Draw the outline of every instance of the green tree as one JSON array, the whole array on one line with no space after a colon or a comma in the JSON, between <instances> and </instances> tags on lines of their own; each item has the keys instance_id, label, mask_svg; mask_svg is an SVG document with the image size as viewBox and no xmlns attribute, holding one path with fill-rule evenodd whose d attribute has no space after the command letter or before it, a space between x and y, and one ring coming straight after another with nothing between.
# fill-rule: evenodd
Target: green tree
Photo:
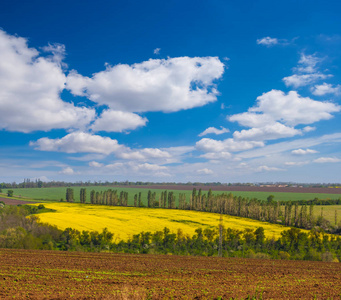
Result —
<instances>
[{"instance_id":1,"label":"green tree","mask_svg":"<svg viewBox=\"0 0 341 300\"><path fill-rule=\"evenodd\" d=\"M86 188L81 188L80 191L80 203L84 203L82 204L86 203Z\"/></svg>"},{"instance_id":2,"label":"green tree","mask_svg":"<svg viewBox=\"0 0 341 300\"><path fill-rule=\"evenodd\" d=\"M138 197L138 206L141 207L142 206L141 197L141 192L139 192Z\"/></svg>"},{"instance_id":3,"label":"green tree","mask_svg":"<svg viewBox=\"0 0 341 300\"><path fill-rule=\"evenodd\" d=\"M9 197L13 197L13 193L14 194L13 190L8 190L7 193L8 198Z\"/></svg>"},{"instance_id":4,"label":"green tree","mask_svg":"<svg viewBox=\"0 0 341 300\"><path fill-rule=\"evenodd\" d=\"M152 207L152 193L150 189L148 192L147 201L148 199L148 207Z\"/></svg>"},{"instance_id":5,"label":"green tree","mask_svg":"<svg viewBox=\"0 0 341 300\"><path fill-rule=\"evenodd\" d=\"M92 190L90 193L90 200L91 204L95 204L95 193L96 195L95 190Z\"/></svg>"},{"instance_id":6,"label":"green tree","mask_svg":"<svg viewBox=\"0 0 341 300\"><path fill-rule=\"evenodd\" d=\"M74 190L71 188L67 188L66 193L66 201L69 202L73 202L74 200Z\"/></svg>"},{"instance_id":7,"label":"green tree","mask_svg":"<svg viewBox=\"0 0 341 300\"><path fill-rule=\"evenodd\" d=\"M274 197L276 196L272 195L269 195L267 198L267 203L270 204L274 202Z\"/></svg>"}]
</instances>

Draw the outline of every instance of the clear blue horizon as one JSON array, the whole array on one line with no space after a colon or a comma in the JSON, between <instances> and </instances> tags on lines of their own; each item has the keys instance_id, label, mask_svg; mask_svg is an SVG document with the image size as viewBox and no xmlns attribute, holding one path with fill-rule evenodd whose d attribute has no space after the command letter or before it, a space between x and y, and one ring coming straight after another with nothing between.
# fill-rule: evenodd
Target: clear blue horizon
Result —
<instances>
[{"instance_id":1,"label":"clear blue horizon","mask_svg":"<svg viewBox=\"0 0 341 300\"><path fill-rule=\"evenodd\" d=\"M264 1L174 1L167 3L155 1L62 1L54 2L38 0L29 2L20 0L0 2L0 137L1 143L0 162L0 182L21 181L25 178L46 180L91 181L219 182L311 182L332 183L341 182L340 78L341 36L340 3L336 1Z\"/></svg>"}]
</instances>

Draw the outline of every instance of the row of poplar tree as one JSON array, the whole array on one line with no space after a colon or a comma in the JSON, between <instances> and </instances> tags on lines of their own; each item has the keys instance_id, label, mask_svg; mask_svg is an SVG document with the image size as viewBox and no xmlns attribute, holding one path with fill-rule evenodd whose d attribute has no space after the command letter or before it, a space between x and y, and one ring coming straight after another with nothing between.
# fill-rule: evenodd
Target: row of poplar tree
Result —
<instances>
[{"instance_id":1,"label":"row of poplar tree","mask_svg":"<svg viewBox=\"0 0 341 300\"><path fill-rule=\"evenodd\" d=\"M331 224L321 216L318 218L314 217L314 204L304 205L299 205L297 201L293 203L289 201L283 202L274 201L274 196L270 195L265 201L254 198L235 197L230 193L225 193L214 195L210 189L206 195L200 188L198 191L194 188L187 202L186 193L179 193L178 200L178 207L176 204L176 197L173 192L163 191L157 200L156 193L149 190L147 196L147 207L158 207L162 208L191 210L218 213L248 218L273 223L279 223L288 226L310 229L317 225L327 231L331 229ZM90 203L94 204L116 206L128 206L128 192L121 191L120 193L116 190L108 189L110 190L97 192L93 189L90 193ZM141 192L134 194L134 201L133 206L138 207L145 207L142 199ZM86 203L86 188L80 188L80 203ZM73 188L68 188L66 194L66 198L68 202L73 202ZM337 214L335 214L335 225L337 225ZM341 228L333 228L334 232Z\"/></svg>"}]
</instances>

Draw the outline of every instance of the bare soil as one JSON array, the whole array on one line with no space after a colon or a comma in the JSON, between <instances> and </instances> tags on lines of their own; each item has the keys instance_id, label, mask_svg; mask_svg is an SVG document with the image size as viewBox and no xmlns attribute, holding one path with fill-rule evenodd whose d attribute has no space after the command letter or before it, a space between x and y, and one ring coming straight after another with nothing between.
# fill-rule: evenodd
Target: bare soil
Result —
<instances>
[{"instance_id":1,"label":"bare soil","mask_svg":"<svg viewBox=\"0 0 341 300\"><path fill-rule=\"evenodd\" d=\"M257 299L279 299L339 299L341 290L341 263L334 263L299 261L267 260L229 258L176 256L166 255L140 255L118 254L20 250L0 249L0 299L83 299L244 299L250 296L258 296Z\"/></svg>"},{"instance_id":2,"label":"bare soil","mask_svg":"<svg viewBox=\"0 0 341 300\"><path fill-rule=\"evenodd\" d=\"M27 204L31 204L36 203L36 202L21 200L6 198L1 198L0 196L0 201L2 201L6 204L4 205L16 205L23 204L21 205Z\"/></svg>"},{"instance_id":3,"label":"bare soil","mask_svg":"<svg viewBox=\"0 0 341 300\"><path fill-rule=\"evenodd\" d=\"M139 185L135 186L129 185L131 186L119 186L123 188L125 187L147 189L152 189L175 190L193 190L194 187L198 190L201 189L204 191L208 191L210 188L214 191L239 191L244 192L242 191L259 192L270 192L304 193L311 193L334 194L341 194L341 188L324 188L312 187L308 188L302 187L269 187L247 186L225 186L221 185L215 186L210 186L202 185L204 186L182 185L149 185L151 186L143 185Z\"/></svg>"}]
</instances>

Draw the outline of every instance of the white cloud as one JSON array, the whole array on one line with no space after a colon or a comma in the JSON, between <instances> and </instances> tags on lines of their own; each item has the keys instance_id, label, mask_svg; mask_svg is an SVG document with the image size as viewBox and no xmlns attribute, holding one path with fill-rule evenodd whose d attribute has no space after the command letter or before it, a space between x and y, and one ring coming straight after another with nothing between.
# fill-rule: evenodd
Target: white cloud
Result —
<instances>
[{"instance_id":1,"label":"white cloud","mask_svg":"<svg viewBox=\"0 0 341 300\"><path fill-rule=\"evenodd\" d=\"M315 101L307 97L301 97L296 91L290 91L287 95L283 92L278 90L272 90L269 92L265 93L257 98L257 106L253 107L248 110L251 112L260 112L276 121L280 121L290 126L294 126L300 124L310 124L322 120L327 120L333 117L331 113L339 112L341 110L341 106L328 102Z\"/></svg>"},{"instance_id":2,"label":"white cloud","mask_svg":"<svg viewBox=\"0 0 341 300\"><path fill-rule=\"evenodd\" d=\"M311 154L318 153L318 151L310 149L294 149L296 150L292 150L291 153L295 155L302 155Z\"/></svg>"},{"instance_id":3,"label":"white cloud","mask_svg":"<svg viewBox=\"0 0 341 300\"><path fill-rule=\"evenodd\" d=\"M94 74L92 78L81 76L74 71L69 74L67 78L67 86L74 95L82 95L99 104L105 105L114 110L133 112L155 111L172 112L202 106L208 103L216 101L218 93L215 87L214 81L220 78L224 71L224 64L216 57L177 57L179 58L157 59L151 59L147 61L131 65L124 65L108 66L104 71Z\"/></svg>"},{"instance_id":4,"label":"white cloud","mask_svg":"<svg viewBox=\"0 0 341 300\"><path fill-rule=\"evenodd\" d=\"M283 78L283 80L286 86L292 86L295 88L308 85L314 83L315 81L322 80L333 76L320 73L315 73L313 74L296 74L286 77Z\"/></svg>"},{"instance_id":5,"label":"white cloud","mask_svg":"<svg viewBox=\"0 0 341 300\"><path fill-rule=\"evenodd\" d=\"M199 137L204 136L208 134L213 134L220 135L226 133L230 132L229 131L229 129L227 129L221 126L221 129L218 129L214 127L210 127L208 128L198 135Z\"/></svg>"},{"instance_id":6,"label":"white cloud","mask_svg":"<svg viewBox=\"0 0 341 300\"><path fill-rule=\"evenodd\" d=\"M171 160L172 156L166 151L155 148L146 148L139 150L135 150L119 144L117 140L108 137L104 137L83 132L73 132L59 139L41 138L34 142L30 142L30 146L34 146L36 150L45 151L50 151L70 153L98 153L107 155L114 154L117 158L131 160L141 160L160 159Z\"/></svg>"},{"instance_id":7,"label":"white cloud","mask_svg":"<svg viewBox=\"0 0 341 300\"><path fill-rule=\"evenodd\" d=\"M151 172L150 171L154 172L163 171L167 170L167 167L163 166L156 165L156 164L145 163L143 164L139 164L134 167L140 172L143 171Z\"/></svg>"},{"instance_id":8,"label":"white cloud","mask_svg":"<svg viewBox=\"0 0 341 300\"><path fill-rule=\"evenodd\" d=\"M271 46L279 44L279 40L277 38L265 37L264 38L258 39L257 40L257 44L268 46Z\"/></svg>"},{"instance_id":9,"label":"white cloud","mask_svg":"<svg viewBox=\"0 0 341 300\"><path fill-rule=\"evenodd\" d=\"M340 159L333 157L321 157L319 158L314 160L313 162L318 163L336 163L341 162L341 159Z\"/></svg>"},{"instance_id":10,"label":"white cloud","mask_svg":"<svg viewBox=\"0 0 341 300\"><path fill-rule=\"evenodd\" d=\"M298 162L285 162L285 165L290 166L300 166L305 165L311 163L308 161L302 161Z\"/></svg>"},{"instance_id":11,"label":"white cloud","mask_svg":"<svg viewBox=\"0 0 341 300\"><path fill-rule=\"evenodd\" d=\"M52 44L48 44L48 46L41 47L44 52L48 52L52 53L52 56L48 57L50 60L59 64L64 67L68 67L67 66L63 61L64 57L65 59L66 52L65 45L56 43Z\"/></svg>"},{"instance_id":12,"label":"white cloud","mask_svg":"<svg viewBox=\"0 0 341 300\"><path fill-rule=\"evenodd\" d=\"M90 128L95 132L101 131L114 132L123 132L123 131L136 129L138 127L145 126L148 120L134 113L118 111L110 110L104 110L101 115L94 123Z\"/></svg>"},{"instance_id":13,"label":"white cloud","mask_svg":"<svg viewBox=\"0 0 341 300\"><path fill-rule=\"evenodd\" d=\"M325 135L318 137L301 139L297 139L292 141L288 141L276 143L275 144L267 145L260 149L255 149L243 152L238 154L238 158L239 157L243 159L247 159L259 157L271 157L281 153L297 149L299 148L312 147L323 144L341 143L341 133L337 133L333 134Z\"/></svg>"},{"instance_id":14,"label":"white cloud","mask_svg":"<svg viewBox=\"0 0 341 300\"><path fill-rule=\"evenodd\" d=\"M322 80L333 76L330 74L324 74L319 72L317 66L319 63L323 61L323 58L320 58L315 55L306 55L302 52L300 59L298 63L298 66L293 69L296 74L282 78L286 86L293 86L294 88L298 88L304 86L309 85L319 80Z\"/></svg>"},{"instance_id":15,"label":"white cloud","mask_svg":"<svg viewBox=\"0 0 341 300\"><path fill-rule=\"evenodd\" d=\"M172 155L177 156L186 154L195 150L195 147L191 146L177 146L179 147L175 147L161 148L161 150L166 151Z\"/></svg>"},{"instance_id":16,"label":"white cloud","mask_svg":"<svg viewBox=\"0 0 341 300\"><path fill-rule=\"evenodd\" d=\"M236 131L233 134L233 138L240 140L250 140L257 141L270 140L282 138L291 137L296 135L301 134L301 131L291 127L286 126L280 123L276 122L276 123L268 125L258 128L253 128L248 130Z\"/></svg>"},{"instance_id":17,"label":"white cloud","mask_svg":"<svg viewBox=\"0 0 341 300\"><path fill-rule=\"evenodd\" d=\"M96 162L97 161L91 161L90 163L89 161L89 166L92 167L96 168L100 168L104 166L104 164Z\"/></svg>"},{"instance_id":18,"label":"white cloud","mask_svg":"<svg viewBox=\"0 0 341 300\"><path fill-rule=\"evenodd\" d=\"M310 132L316 130L316 127L309 126L305 126L302 130L304 132Z\"/></svg>"},{"instance_id":19,"label":"white cloud","mask_svg":"<svg viewBox=\"0 0 341 300\"><path fill-rule=\"evenodd\" d=\"M248 112L228 116L227 119L232 122L238 122L241 126L252 127L251 129L238 131L233 132L233 137L238 140L250 140L257 141L270 140L295 136L296 135L301 135L305 132L315 130L315 127L307 126L302 129L297 129L293 127L300 124L309 124L323 120L327 120L333 117L332 113L337 112L341 110L341 106L328 102L315 101L307 97L301 97L296 91L291 91L287 94L278 90L272 90L269 92L265 93L257 98L257 104L253 107L249 108Z\"/></svg>"},{"instance_id":20,"label":"white cloud","mask_svg":"<svg viewBox=\"0 0 341 300\"><path fill-rule=\"evenodd\" d=\"M161 53L160 52L161 48L157 48L155 49L154 49L153 53L157 55Z\"/></svg>"},{"instance_id":21,"label":"white cloud","mask_svg":"<svg viewBox=\"0 0 341 300\"><path fill-rule=\"evenodd\" d=\"M224 152L212 152L206 153L202 155L199 156L199 157L208 159L209 160L216 160L227 159L231 159L232 156L231 153L222 151Z\"/></svg>"},{"instance_id":22,"label":"white cloud","mask_svg":"<svg viewBox=\"0 0 341 300\"><path fill-rule=\"evenodd\" d=\"M97 153L108 154L120 151L124 151L125 147L118 144L117 140L114 140L109 138L82 132L74 132L67 135L60 139L41 138L34 142L30 142L30 146L34 146L36 150L45 151L51 151L71 153Z\"/></svg>"},{"instance_id":23,"label":"white cloud","mask_svg":"<svg viewBox=\"0 0 341 300\"><path fill-rule=\"evenodd\" d=\"M333 94L337 95L341 94L341 85L338 85L334 87L333 86L332 84L323 83L322 85L315 85L311 90L313 94L318 96L322 96L326 94Z\"/></svg>"},{"instance_id":24,"label":"white cloud","mask_svg":"<svg viewBox=\"0 0 341 300\"><path fill-rule=\"evenodd\" d=\"M296 70L297 72L304 73L313 73L317 71L316 65L322 61L323 59L318 57L315 55L306 55L303 53L301 53L301 55L300 59L298 63L298 67L293 70Z\"/></svg>"},{"instance_id":25,"label":"white cloud","mask_svg":"<svg viewBox=\"0 0 341 300\"><path fill-rule=\"evenodd\" d=\"M264 146L264 143L259 141L234 141L236 140L229 138L231 139L222 140L222 141L206 138L202 139L196 143L196 149L202 151L211 153L211 152L215 153L216 152L237 152L239 151L251 149L256 147L260 147Z\"/></svg>"},{"instance_id":26,"label":"white cloud","mask_svg":"<svg viewBox=\"0 0 341 300\"><path fill-rule=\"evenodd\" d=\"M132 150L119 153L116 153L116 156L119 158L131 160L144 160L156 158L163 159L171 158L171 155L166 151L161 150L156 148L145 148L141 150Z\"/></svg>"},{"instance_id":27,"label":"white cloud","mask_svg":"<svg viewBox=\"0 0 341 300\"><path fill-rule=\"evenodd\" d=\"M58 173L66 175L71 175L75 174L74 170L70 167L67 167L65 168L61 171Z\"/></svg>"},{"instance_id":28,"label":"white cloud","mask_svg":"<svg viewBox=\"0 0 341 300\"><path fill-rule=\"evenodd\" d=\"M46 131L56 128L83 128L95 118L95 111L91 109L87 108L76 107L72 104L64 102L60 99L60 94L64 87L66 78L61 67L61 60L64 54L64 49L62 45L49 45L44 49L52 52L52 57L41 57L36 49L27 47L27 40L23 38L9 35L0 29L0 108L1 114L0 127L10 131L29 132L39 130Z\"/></svg>"},{"instance_id":29,"label":"white cloud","mask_svg":"<svg viewBox=\"0 0 341 300\"><path fill-rule=\"evenodd\" d=\"M167 167L149 163L124 162L117 162L115 163L106 165L105 168L106 169L111 172L118 172L121 174L125 174L144 175L153 175L159 177L167 177L171 175L168 173L168 169Z\"/></svg>"},{"instance_id":30,"label":"white cloud","mask_svg":"<svg viewBox=\"0 0 341 300\"><path fill-rule=\"evenodd\" d=\"M270 171L283 171L285 170L275 167L268 167L270 166L262 165L264 166L259 166L256 170L257 172Z\"/></svg>"},{"instance_id":31,"label":"white cloud","mask_svg":"<svg viewBox=\"0 0 341 300\"><path fill-rule=\"evenodd\" d=\"M263 114L258 114L250 112L252 108L247 112L236 114L231 116L227 116L227 119L232 122L238 122L241 126L250 127L262 127L270 124L275 122L275 120L271 115Z\"/></svg>"},{"instance_id":32,"label":"white cloud","mask_svg":"<svg viewBox=\"0 0 341 300\"><path fill-rule=\"evenodd\" d=\"M69 156L68 159L79 161L85 161L87 162L95 160L101 160L105 158L106 156L106 154L91 153L89 154L88 154L80 156ZM32 142L32 146L34 146L34 142Z\"/></svg>"},{"instance_id":33,"label":"white cloud","mask_svg":"<svg viewBox=\"0 0 341 300\"><path fill-rule=\"evenodd\" d=\"M210 175L214 173L211 169L205 168L203 169L201 169L197 171L198 174L205 175Z\"/></svg>"}]
</instances>

